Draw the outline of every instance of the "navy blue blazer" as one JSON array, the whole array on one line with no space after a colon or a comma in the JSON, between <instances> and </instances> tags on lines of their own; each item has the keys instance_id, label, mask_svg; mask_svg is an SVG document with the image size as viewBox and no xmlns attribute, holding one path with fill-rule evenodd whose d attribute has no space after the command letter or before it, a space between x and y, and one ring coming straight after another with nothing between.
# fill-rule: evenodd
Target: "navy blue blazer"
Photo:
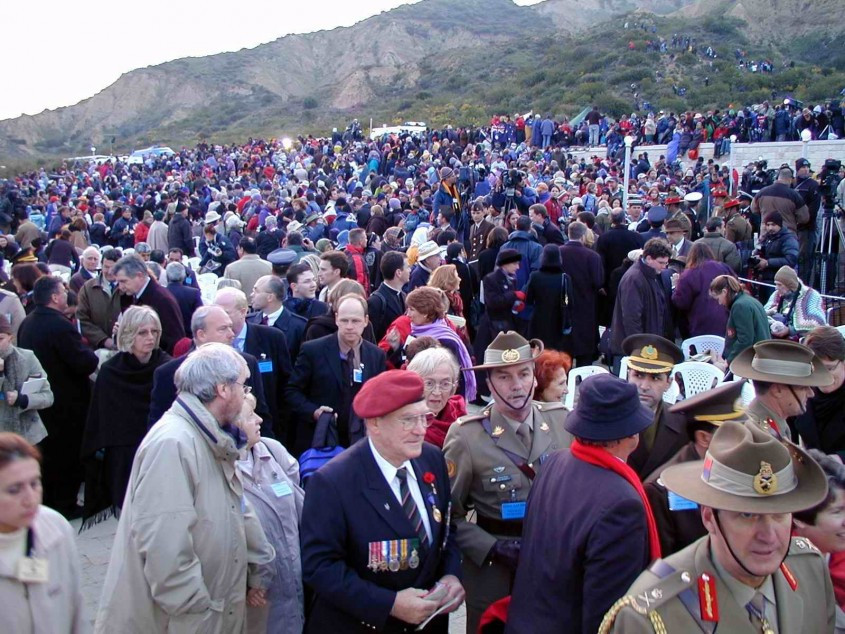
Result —
<instances>
[{"instance_id":1,"label":"navy blue blazer","mask_svg":"<svg viewBox=\"0 0 845 634\"><path fill-rule=\"evenodd\" d=\"M431 493L431 487L423 481L423 473L434 473L435 504L443 521L435 521L431 506L426 504L433 540L419 553L420 565L415 569L373 572L369 567L369 544L375 542L416 538L415 531L375 461L368 441L365 437L314 473L308 482L300 530L303 580L316 593L304 632L313 634L368 633L374 630L387 633L411 631L413 627L389 616L397 591L408 588L429 589L446 574L460 578L460 556L450 515L450 487L445 460L441 452L432 445L424 442L421 456L411 461L424 499ZM424 632L448 632L448 615L433 619Z\"/></svg>"},{"instance_id":2,"label":"navy blue blazer","mask_svg":"<svg viewBox=\"0 0 845 634\"><path fill-rule=\"evenodd\" d=\"M158 367L154 373L148 422L148 427L152 427L171 406L176 399L177 393L175 382L175 374L177 370L188 357L190 353L190 352ZM247 364L250 374L245 384L251 387L257 403L255 411L262 419L261 430L261 435L274 438L272 422L264 393L260 370L256 358L249 354L241 353ZM195 350L192 346L191 351Z\"/></svg>"},{"instance_id":3,"label":"navy blue blazer","mask_svg":"<svg viewBox=\"0 0 845 634\"><path fill-rule=\"evenodd\" d=\"M271 418L274 424L275 437L283 443L287 443L286 436L285 422L288 417L283 404L284 389L292 372L292 365L284 333L275 328L248 323L244 345L244 352L256 358L259 363L259 369L265 395Z\"/></svg>"},{"instance_id":4,"label":"navy blue blazer","mask_svg":"<svg viewBox=\"0 0 845 634\"><path fill-rule=\"evenodd\" d=\"M286 402L295 419L296 427L296 443L288 448L296 456L300 456L303 452L311 447L316 423L313 418L313 412L321 406L329 406L338 413L341 405L343 380L338 335L334 333L305 343L302 347L301 352L294 364L294 370L286 388ZM374 344L367 341L362 341L360 353L363 366L362 383L382 372L386 369L386 357L384 352Z\"/></svg>"},{"instance_id":5,"label":"navy blue blazer","mask_svg":"<svg viewBox=\"0 0 845 634\"><path fill-rule=\"evenodd\" d=\"M272 327L276 328L285 334L290 358L292 362L296 361L303 339L307 323L307 320L290 310L285 308ZM247 316L247 322L260 325L261 323L261 312L257 312Z\"/></svg>"},{"instance_id":6,"label":"navy blue blazer","mask_svg":"<svg viewBox=\"0 0 845 634\"><path fill-rule=\"evenodd\" d=\"M512 594L506 634L596 633L604 615L618 598L624 596L631 585L648 565L650 556L645 512L642 501L633 486L615 472L578 460L566 448L553 454L534 483L528 498L520 557Z\"/></svg>"},{"instance_id":7,"label":"navy blue blazer","mask_svg":"<svg viewBox=\"0 0 845 634\"><path fill-rule=\"evenodd\" d=\"M180 283L169 283L166 288L169 291L176 301L181 313L186 334L191 332L191 319L193 314L199 307L203 306L203 302L201 293L197 288Z\"/></svg>"}]
</instances>

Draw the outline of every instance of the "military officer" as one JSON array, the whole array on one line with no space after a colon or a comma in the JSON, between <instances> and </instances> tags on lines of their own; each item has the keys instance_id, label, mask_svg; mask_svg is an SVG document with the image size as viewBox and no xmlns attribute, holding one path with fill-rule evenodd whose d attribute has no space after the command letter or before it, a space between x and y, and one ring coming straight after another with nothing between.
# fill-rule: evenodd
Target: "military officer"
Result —
<instances>
[{"instance_id":1,"label":"military officer","mask_svg":"<svg viewBox=\"0 0 845 634\"><path fill-rule=\"evenodd\" d=\"M753 240L753 235L751 226L747 219L744 218L739 211L741 203L739 199L731 199L724 203L721 214L718 214L725 220L725 238L733 243L748 242Z\"/></svg>"},{"instance_id":2,"label":"military officer","mask_svg":"<svg viewBox=\"0 0 845 634\"><path fill-rule=\"evenodd\" d=\"M715 432L704 460L676 465L660 474L668 490L699 505L707 535L675 554L654 563L612 607L599 628L599 633L618 632L628 634L659 632L728 632L732 634L817 634L834 632L835 599L826 563L820 552L806 538L790 538L793 513L815 506L828 498L828 484L822 469L804 450L790 443L779 441L751 422L740 423L728 421Z\"/></svg>"},{"instance_id":3,"label":"military officer","mask_svg":"<svg viewBox=\"0 0 845 634\"><path fill-rule=\"evenodd\" d=\"M531 400L536 384L534 376L534 359L536 350L543 351L541 342L533 352L531 344L515 331L500 332L484 353L484 363L471 369L486 371L493 403L477 414L463 417L449 428L443 449L451 481L452 507L458 545L463 555L463 579L467 594L467 632L476 633L482 612L493 602L509 594L518 560L526 501L533 482L548 457L556 450L570 445L571 437L563 428L566 411L561 403L539 403ZM474 508L477 522L468 522L467 515Z\"/></svg>"},{"instance_id":4,"label":"military officer","mask_svg":"<svg viewBox=\"0 0 845 634\"><path fill-rule=\"evenodd\" d=\"M792 433L786 418L803 414L806 410L807 400L814 395L811 387L824 387L832 384L834 380L821 361L810 348L799 343L787 340L764 340L738 354L731 363L730 369L734 375L752 380L756 395L747 408L749 418L765 430L780 439L792 440Z\"/></svg>"},{"instance_id":5,"label":"military officer","mask_svg":"<svg viewBox=\"0 0 845 634\"><path fill-rule=\"evenodd\" d=\"M703 459L715 431L723 422L731 420L741 422L747 419L741 400L741 392L747 380L728 381L710 390L703 392L670 407L669 411L674 414L680 413L686 416L686 429L689 442L666 463L653 472L643 484L651 505L657 525L662 555L667 556L687 546L706 534L697 505L681 498L667 490L659 474L669 466Z\"/></svg>"},{"instance_id":6,"label":"military officer","mask_svg":"<svg viewBox=\"0 0 845 634\"><path fill-rule=\"evenodd\" d=\"M667 211L667 220L675 220L680 223L684 233L684 237L687 241L691 240L692 224L688 216L684 214L681 208L681 204L682 200L680 196L674 195L666 198L665 203Z\"/></svg>"},{"instance_id":7,"label":"military officer","mask_svg":"<svg viewBox=\"0 0 845 634\"><path fill-rule=\"evenodd\" d=\"M674 343L658 335L638 334L627 337L622 344L624 354L628 356L628 370L627 381L637 386L640 402L654 412L654 423L640 434L640 444L627 461L643 480L668 460L687 443L686 420L683 414L671 413L663 398L672 385L671 372L675 364L684 360L683 352Z\"/></svg>"}]
</instances>

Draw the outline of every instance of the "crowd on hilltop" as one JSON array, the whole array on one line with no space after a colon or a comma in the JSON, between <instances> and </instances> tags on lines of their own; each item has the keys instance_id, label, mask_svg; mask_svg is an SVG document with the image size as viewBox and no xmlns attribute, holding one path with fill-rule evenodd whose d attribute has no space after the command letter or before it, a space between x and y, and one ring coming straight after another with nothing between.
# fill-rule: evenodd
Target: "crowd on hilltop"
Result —
<instances>
[{"instance_id":1,"label":"crowd on hilltop","mask_svg":"<svg viewBox=\"0 0 845 634\"><path fill-rule=\"evenodd\" d=\"M13 631L87 632L70 520L81 516L84 530L113 516L120 518L94 627L96 632L405 632L423 623L425 633L447 634L450 614L466 600L468 633L499 619L515 634L566 629L638 632L663 618L690 632L680 608L657 613L705 574L741 579L717 591L734 593L743 576L724 543L739 543L751 515L774 531L765 548L741 550L773 603L759 612L792 633L782 562L799 580L810 632L830 631L841 602L844 543L821 517L842 504L826 492L845 490L840 463L845 393L845 340L828 322L826 299L815 288L822 181L840 181L837 194L845 198L845 171L833 162L815 166L801 157L771 173L757 164L741 175L692 155L680 137L710 125L700 114L675 118L668 152L655 157L635 146L629 171L612 145L641 125L626 118L610 127L596 108L586 117L588 140L609 142L607 156L573 157L551 118L494 119L490 129L447 128L366 140L354 123L344 134L199 145L141 161L77 161L18 175L0 184L0 596ZM667 586L644 571L660 556L695 575ZM726 492L700 483L705 454L716 476L735 478ZM663 600L632 611L640 583ZM687 477L657 481L664 467L677 463ZM693 569L694 550L719 568ZM684 372L686 360L707 376L705 384ZM807 544L819 538L829 561ZM793 510L801 536L790 542ZM737 497L757 505L739 513Z\"/></svg>"}]
</instances>

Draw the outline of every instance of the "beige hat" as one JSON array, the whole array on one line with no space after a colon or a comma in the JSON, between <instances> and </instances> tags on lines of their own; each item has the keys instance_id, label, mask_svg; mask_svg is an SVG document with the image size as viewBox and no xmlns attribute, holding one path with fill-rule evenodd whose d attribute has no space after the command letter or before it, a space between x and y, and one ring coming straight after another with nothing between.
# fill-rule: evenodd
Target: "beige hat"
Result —
<instances>
[{"instance_id":1,"label":"beige hat","mask_svg":"<svg viewBox=\"0 0 845 634\"><path fill-rule=\"evenodd\" d=\"M772 383L796 386L823 387L831 385L834 379L813 351L805 345L787 340L764 340L757 343L743 351L735 357L730 366L731 372L740 377Z\"/></svg>"},{"instance_id":2,"label":"beige hat","mask_svg":"<svg viewBox=\"0 0 845 634\"><path fill-rule=\"evenodd\" d=\"M820 466L801 448L787 441L779 441L753 422L726 421L714 433L704 460L684 463L669 467L659 477L667 489L698 504L720 510L750 513L790 513L812 508L826 499L828 492L827 480Z\"/></svg>"},{"instance_id":3,"label":"beige hat","mask_svg":"<svg viewBox=\"0 0 845 634\"><path fill-rule=\"evenodd\" d=\"M440 249L438 245L433 241L429 240L424 243L419 247L418 252L418 262L422 262L429 257L440 253Z\"/></svg>"},{"instance_id":4,"label":"beige hat","mask_svg":"<svg viewBox=\"0 0 845 634\"><path fill-rule=\"evenodd\" d=\"M542 341L535 339L529 341L516 332L512 331L500 332L486 349L484 355L483 364L462 369L490 369L498 367L505 367L533 361L545 349Z\"/></svg>"},{"instance_id":5,"label":"beige hat","mask_svg":"<svg viewBox=\"0 0 845 634\"><path fill-rule=\"evenodd\" d=\"M791 291L795 291L799 289L801 285L800 281L795 270L787 265L783 265L775 274L775 281L781 283Z\"/></svg>"}]
</instances>

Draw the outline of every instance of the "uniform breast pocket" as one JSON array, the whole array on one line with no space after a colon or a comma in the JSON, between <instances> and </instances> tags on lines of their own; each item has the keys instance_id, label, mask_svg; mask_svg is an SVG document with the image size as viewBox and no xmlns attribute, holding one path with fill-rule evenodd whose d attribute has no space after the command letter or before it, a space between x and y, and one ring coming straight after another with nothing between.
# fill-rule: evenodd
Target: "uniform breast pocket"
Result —
<instances>
[{"instance_id":1,"label":"uniform breast pocket","mask_svg":"<svg viewBox=\"0 0 845 634\"><path fill-rule=\"evenodd\" d=\"M494 496L503 501L509 500L513 498L520 499L520 494L523 487L522 479L518 472L510 472L496 473L491 471L483 476L482 485L484 491Z\"/></svg>"}]
</instances>

